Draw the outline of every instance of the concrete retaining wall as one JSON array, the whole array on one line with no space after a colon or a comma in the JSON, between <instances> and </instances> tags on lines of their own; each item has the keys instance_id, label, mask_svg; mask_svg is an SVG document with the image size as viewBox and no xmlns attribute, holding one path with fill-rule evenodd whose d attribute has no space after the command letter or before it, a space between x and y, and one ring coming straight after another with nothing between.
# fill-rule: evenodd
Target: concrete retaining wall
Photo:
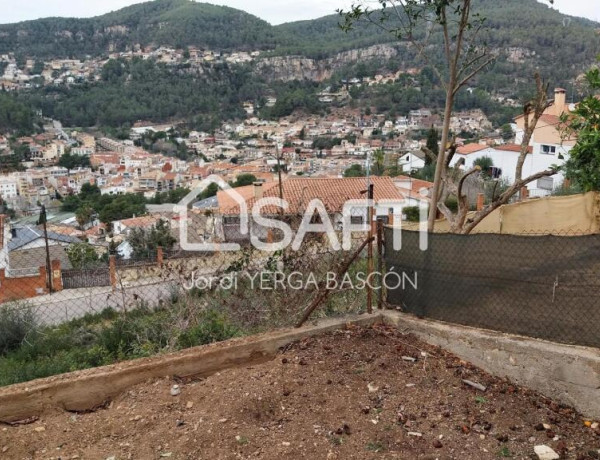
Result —
<instances>
[{"instance_id":1,"label":"concrete retaining wall","mask_svg":"<svg viewBox=\"0 0 600 460\"><path fill-rule=\"evenodd\" d=\"M401 313L387 311L382 314L385 322L412 333L431 344L438 345L494 375L508 378L520 385L526 386L546 396L574 407L587 417L600 418L600 349L566 345L541 340L417 318L413 316Z\"/></svg>"},{"instance_id":2,"label":"concrete retaining wall","mask_svg":"<svg viewBox=\"0 0 600 460\"><path fill-rule=\"evenodd\" d=\"M365 326L381 321L407 332L413 333L425 341L442 347L494 375L507 377L518 384L528 387L552 398L574 407L586 416L600 419L600 350L591 348L558 344L545 341L416 318L402 313L386 311L372 315L326 320L315 326L283 330L206 346L198 347L167 355L130 361L115 365L71 373L0 388L0 422L9 422L26 419L52 409L79 411L90 410L110 400L130 387L152 378L172 376L206 376L231 367L263 362L273 358L281 347L298 340L343 328L349 323Z\"/></svg>"},{"instance_id":3,"label":"concrete retaining wall","mask_svg":"<svg viewBox=\"0 0 600 460\"><path fill-rule=\"evenodd\" d=\"M381 315L363 315L359 317L350 317L323 321L315 326L306 326L300 329L288 329L210 345L197 347L171 354L129 361L113 365L55 376L0 388L0 422L12 422L39 415L48 410L57 409L73 411L86 411L102 405L130 387L152 378L175 376L197 376L204 377L231 367L255 364L273 359L281 347L305 337L312 336L344 328L348 323L365 326L381 320Z\"/></svg>"}]
</instances>

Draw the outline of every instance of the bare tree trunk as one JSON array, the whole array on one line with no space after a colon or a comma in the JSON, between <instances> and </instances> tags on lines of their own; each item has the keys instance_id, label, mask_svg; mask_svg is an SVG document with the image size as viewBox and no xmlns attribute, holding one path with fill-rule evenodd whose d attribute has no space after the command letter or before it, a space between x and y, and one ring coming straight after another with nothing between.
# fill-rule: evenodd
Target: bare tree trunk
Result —
<instances>
[{"instance_id":1,"label":"bare tree trunk","mask_svg":"<svg viewBox=\"0 0 600 460\"><path fill-rule=\"evenodd\" d=\"M512 185L503 193L498 198L493 198L492 202L481 210L476 212L472 217L465 220L459 225L451 225L451 231L455 233L468 234L486 217L499 207L509 202L510 198L518 193L523 187L537 179L554 175L558 171L554 168L536 173L522 180L522 173L523 167L526 157L529 152L529 145L539 120L550 104L547 97L548 85L543 82L539 74L536 73L535 77L536 85L536 94L534 98L524 106L523 114L524 120L524 134L520 148L520 152L515 171L515 179ZM462 202L459 196L459 216L466 216L466 211L460 208L463 206L467 207L468 203Z\"/></svg>"},{"instance_id":2,"label":"bare tree trunk","mask_svg":"<svg viewBox=\"0 0 600 460\"><path fill-rule=\"evenodd\" d=\"M446 100L440 149L436 162L436 168L434 178L434 183L432 193L430 199L430 204L428 220L428 231L433 232L438 208L438 203L441 193L442 185L442 174L445 167L446 153L449 138L450 122L454 99L453 88L455 83L451 81L448 86Z\"/></svg>"}]
</instances>

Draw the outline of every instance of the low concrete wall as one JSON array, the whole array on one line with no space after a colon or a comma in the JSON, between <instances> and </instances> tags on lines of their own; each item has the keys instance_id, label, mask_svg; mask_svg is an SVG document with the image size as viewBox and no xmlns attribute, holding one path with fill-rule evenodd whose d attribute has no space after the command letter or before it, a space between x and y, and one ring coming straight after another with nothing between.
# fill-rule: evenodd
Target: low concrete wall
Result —
<instances>
[{"instance_id":1,"label":"low concrete wall","mask_svg":"<svg viewBox=\"0 0 600 460\"><path fill-rule=\"evenodd\" d=\"M509 378L516 383L530 388L546 396L574 407L587 417L600 418L600 349L559 344L536 339L417 318L407 314L387 311L382 314L385 322L412 333L430 344L438 345L494 375Z\"/></svg>"},{"instance_id":2,"label":"low concrete wall","mask_svg":"<svg viewBox=\"0 0 600 460\"><path fill-rule=\"evenodd\" d=\"M305 337L312 336L344 328L347 323L365 326L382 320L380 314L325 320L314 326L308 326L298 329L288 329L189 349L172 354L135 360L98 368L75 372L0 388L0 422L12 422L39 415L45 411L55 409L74 411L90 410L110 400L130 387L152 378L172 376L199 376L204 377L231 367L255 364L273 359L281 347Z\"/></svg>"},{"instance_id":3,"label":"low concrete wall","mask_svg":"<svg viewBox=\"0 0 600 460\"><path fill-rule=\"evenodd\" d=\"M113 365L51 377L0 388L0 422L9 422L26 419L52 409L79 411L90 410L110 400L130 387L152 378L172 376L207 376L227 368L267 361L273 358L281 347L300 339L344 328L348 324L367 326L381 321L412 333L429 343L440 346L494 375L503 376L552 398L574 407L586 416L600 419L600 350L591 348L558 344L545 341L416 318L407 314L385 311L376 314L325 320L314 326L278 331L185 350L177 353L125 362Z\"/></svg>"}]
</instances>

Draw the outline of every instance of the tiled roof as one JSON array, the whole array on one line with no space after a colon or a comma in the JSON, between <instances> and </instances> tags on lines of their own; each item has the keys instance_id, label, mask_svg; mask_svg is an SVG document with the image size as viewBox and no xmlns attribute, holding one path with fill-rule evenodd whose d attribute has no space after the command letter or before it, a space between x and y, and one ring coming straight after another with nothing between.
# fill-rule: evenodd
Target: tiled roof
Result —
<instances>
[{"instance_id":1,"label":"tiled roof","mask_svg":"<svg viewBox=\"0 0 600 460\"><path fill-rule=\"evenodd\" d=\"M515 152L520 153L521 149L521 145L517 144L506 144L502 145L498 145L493 147L495 150L499 150ZM532 153L533 151L533 147L529 145L528 149L528 153Z\"/></svg>"},{"instance_id":2,"label":"tiled roof","mask_svg":"<svg viewBox=\"0 0 600 460\"><path fill-rule=\"evenodd\" d=\"M283 182L283 198L290 204L285 214L301 214L311 200L319 198L329 212L341 212L345 203L349 200L366 199L366 195L360 192L367 190L367 181L365 177L351 178L301 178L293 177ZM389 200L402 200L404 197L395 185L391 177L371 177L371 181L374 185L374 202ZM279 197L279 191L278 182L263 185L263 197ZM235 204L230 207L220 207L221 212L225 214L239 214L239 207ZM245 200L250 211L255 202L253 186L247 186L250 190L250 198ZM265 206L262 211L266 214L275 214L279 212L280 208L273 206Z\"/></svg>"},{"instance_id":3,"label":"tiled roof","mask_svg":"<svg viewBox=\"0 0 600 460\"><path fill-rule=\"evenodd\" d=\"M150 227L156 224L159 219L158 217L148 216L143 216L141 217L135 217L127 219L121 220L121 224L125 226L130 228L139 227Z\"/></svg>"},{"instance_id":4,"label":"tiled roof","mask_svg":"<svg viewBox=\"0 0 600 460\"><path fill-rule=\"evenodd\" d=\"M544 114L540 117L539 121L543 122L549 125L559 125L560 123L560 117L559 117L555 115L548 114Z\"/></svg>"},{"instance_id":5,"label":"tiled roof","mask_svg":"<svg viewBox=\"0 0 600 460\"><path fill-rule=\"evenodd\" d=\"M422 180L401 175L394 178L394 180L397 184L398 181L410 181L411 187L411 191L418 194L422 188L428 189L433 187L433 182Z\"/></svg>"},{"instance_id":6,"label":"tiled roof","mask_svg":"<svg viewBox=\"0 0 600 460\"><path fill-rule=\"evenodd\" d=\"M470 144L467 144L463 146L458 147L456 152L459 154L466 155L470 154L475 153L488 148L488 146L474 143Z\"/></svg>"}]
</instances>

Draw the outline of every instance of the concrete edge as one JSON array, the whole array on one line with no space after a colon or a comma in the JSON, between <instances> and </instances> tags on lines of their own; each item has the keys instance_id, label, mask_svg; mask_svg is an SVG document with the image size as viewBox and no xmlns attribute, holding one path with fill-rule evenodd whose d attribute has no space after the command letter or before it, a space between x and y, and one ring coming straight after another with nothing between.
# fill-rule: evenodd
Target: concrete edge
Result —
<instances>
[{"instance_id":1,"label":"concrete edge","mask_svg":"<svg viewBox=\"0 0 600 460\"><path fill-rule=\"evenodd\" d=\"M107 366L64 374L0 388L0 422L9 423L40 415L49 410L56 409L72 411L84 411L91 410L109 401L130 387L153 378L159 378L171 376L194 376L205 377L228 368L264 362L274 358L281 347L304 338L342 329L349 324L360 326L367 326L383 321L380 313L375 314L329 319L297 329L286 329L189 349L174 353L129 361Z\"/></svg>"},{"instance_id":2,"label":"concrete edge","mask_svg":"<svg viewBox=\"0 0 600 460\"><path fill-rule=\"evenodd\" d=\"M537 339L419 318L408 314L386 310L382 315L385 323L414 334L421 339L431 344L440 346L461 358L496 376L507 377L518 384L527 387L562 403L573 407L586 416L598 419L600 415L600 350L594 348L563 344Z\"/></svg>"}]
</instances>

